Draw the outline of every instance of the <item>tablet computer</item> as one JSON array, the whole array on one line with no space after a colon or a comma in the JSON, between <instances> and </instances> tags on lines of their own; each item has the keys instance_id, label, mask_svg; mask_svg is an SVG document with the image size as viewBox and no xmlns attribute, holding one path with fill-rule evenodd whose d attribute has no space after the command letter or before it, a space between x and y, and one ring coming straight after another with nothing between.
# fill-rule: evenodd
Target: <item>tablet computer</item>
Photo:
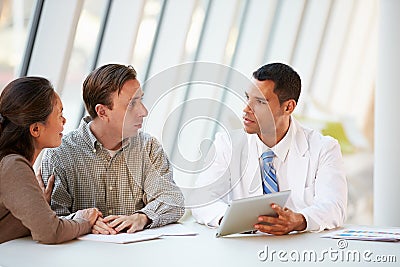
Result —
<instances>
[{"instance_id":1,"label":"tablet computer","mask_svg":"<svg viewBox=\"0 0 400 267\"><path fill-rule=\"evenodd\" d=\"M241 233L254 230L254 225L258 223L258 218L260 215L277 216L274 210L269 206L274 202L282 207L284 207L290 194L290 190L278 192L259 196L240 199L231 201L226 211L216 235L218 237L237 233Z\"/></svg>"}]
</instances>

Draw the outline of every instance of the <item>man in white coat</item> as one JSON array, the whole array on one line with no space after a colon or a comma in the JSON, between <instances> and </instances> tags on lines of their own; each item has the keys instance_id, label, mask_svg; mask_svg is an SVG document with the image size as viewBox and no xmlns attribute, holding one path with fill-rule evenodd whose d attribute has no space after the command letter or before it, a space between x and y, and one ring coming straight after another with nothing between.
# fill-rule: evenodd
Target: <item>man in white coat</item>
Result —
<instances>
[{"instance_id":1,"label":"man in white coat","mask_svg":"<svg viewBox=\"0 0 400 267\"><path fill-rule=\"evenodd\" d=\"M277 213L279 217L260 216L254 228L263 232L278 235L286 234L292 231L320 231L341 226L345 220L347 201L347 185L340 148L336 140L327 136L322 136L319 132L304 127L297 122L292 115L300 95L301 87L301 80L299 76L291 67L281 63L273 63L261 67L252 74L253 86L246 91L247 104L243 111L243 118L244 130L238 130L225 134L218 133L215 139L214 150L210 151L208 157L212 159L212 164L198 177L196 184L199 189L196 199L198 206L192 209L192 214L198 222L211 226L218 226L225 212L230 200L260 195L267 193L264 188L267 183L263 182L263 162L261 155L266 151L273 151L272 167L277 185L278 191L291 190L291 194L285 207L281 207L275 204L271 206Z\"/></svg>"}]
</instances>

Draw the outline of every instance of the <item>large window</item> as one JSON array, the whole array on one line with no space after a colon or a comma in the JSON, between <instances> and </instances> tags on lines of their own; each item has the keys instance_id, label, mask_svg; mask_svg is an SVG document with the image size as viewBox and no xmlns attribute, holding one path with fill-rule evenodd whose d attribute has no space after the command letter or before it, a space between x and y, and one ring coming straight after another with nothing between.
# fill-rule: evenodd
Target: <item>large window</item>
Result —
<instances>
[{"instance_id":1,"label":"large window","mask_svg":"<svg viewBox=\"0 0 400 267\"><path fill-rule=\"evenodd\" d=\"M29 26L30 26L30 20L32 17L36 0L2 0L0 3L0 42L1 46L0 53L0 87L1 89L9 82L19 75L20 66L25 49Z\"/></svg>"},{"instance_id":2,"label":"large window","mask_svg":"<svg viewBox=\"0 0 400 267\"><path fill-rule=\"evenodd\" d=\"M145 93L144 101L150 112L143 129L159 138L175 166L175 179L180 186L190 187L196 177L191 168L196 169L216 131L226 130L241 127L238 121L244 104L242 100L246 77L263 64L277 61L287 63L294 67L302 78L302 94L294 115L303 123L335 137L339 140L346 158L350 187L357 188L357 176L372 181L372 166L371 159L373 124L373 97L376 75L377 31L378 0L151 0L45 0L41 11L40 22L29 62L28 74L48 77L52 81L63 100L67 119L66 132L76 128L84 112L81 90L83 80L92 69L107 63L120 63L134 66ZM0 52L0 82L2 86L17 75L26 45L27 30L35 1L21 0L5 0L0 2L0 39L2 48ZM367 212L356 210L363 205L371 213L372 206L366 201L355 207L360 197L356 190L350 190L352 199L349 218L356 220L358 214ZM360 158L356 156L360 150L366 157ZM192 167L187 170L180 168L181 164ZM351 164L360 160L366 164ZM369 191L362 194L368 197Z\"/></svg>"},{"instance_id":3,"label":"large window","mask_svg":"<svg viewBox=\"0 0 400 267\"><path fill-rule=\"evenodd\" d=\"M82 84L86 76L94 67L96 58L97 48L104 15L106 12L107 4L107 0L84 0L75 33L75 37L73 40L73 44L67 70L65 74L65 82L59 89L64 106L64 114L67 119L65 129L67 132L77 127L84 112L82 96Z\"/></svg>"}]
</instances>

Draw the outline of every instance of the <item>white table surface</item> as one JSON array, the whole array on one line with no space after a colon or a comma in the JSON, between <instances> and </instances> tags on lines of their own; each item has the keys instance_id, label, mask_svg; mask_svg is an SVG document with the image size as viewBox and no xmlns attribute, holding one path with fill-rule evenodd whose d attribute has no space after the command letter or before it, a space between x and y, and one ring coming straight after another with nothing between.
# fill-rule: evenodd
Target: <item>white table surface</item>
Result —
<instances>
[{"instance_id":1,"label":"white table surface","mask_svg":"<svg viewBox=\"0 0 400 267\"><path fill-rule=\"evenodd\" d=\"M0 244L0 267L31 266L51 267L73 266L108 266L112 267L123 266L273 266L287 264L299 266L310 266L315 265L315 259L304 259L303 255L314 252L320 265L325 265L368 266L400 266L400 242L375 242L351 240L346 241L346 248L339 248L338 239L321 238L322 233L305 233L280 236L258 235L237 235L220 238L215 237L216 230L195 223L191 217L183 223L186 227L199 233L197 236L187 236L163 237L159 239L127 244L118 244L76 240L56 245L46 245L35 242L29 237L19 239ZM371 262L383 256L394 256L396 262L383 263ZM361 255L360 262L354 262L353 252ZM267 254L259 252L268 249L268 257L265 261L259 260ZM365 253L370 256L366 259L372 261L368 262L362 257ZM295 261L296 255L302 255L300 261Z\"/></svg>"}]
</instances>

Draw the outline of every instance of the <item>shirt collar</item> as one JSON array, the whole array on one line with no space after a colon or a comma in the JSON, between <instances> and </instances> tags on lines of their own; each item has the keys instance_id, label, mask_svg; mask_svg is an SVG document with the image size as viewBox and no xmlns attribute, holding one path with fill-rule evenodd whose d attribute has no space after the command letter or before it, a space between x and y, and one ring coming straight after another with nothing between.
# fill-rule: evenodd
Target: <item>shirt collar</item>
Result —
<instances>
[{"instance_id":1,"label":"shirt collar","mask_svg":"<svg viewBox=\"0 0 400 267\"><path fill-rule=\"evenodd\" d=\"M78 130L82 135L83 139L91 148L95 149L96 147L97 140L90 129L90 123L92 122L92 118L89 116L85 116L87 117L82 118L81 122L79 126Z\"/></svg>"},{"instance_id":2,"label":"shirt collar","mask_svg":"<svg viewBox=\"0 0 400 267\"><path fill-rule=\"evenodd\" d=\"M90 128L90 125L93 119L89 116L85 116L81 121L79 128L79 130L81 133L85 142L90 145L91 148L96 149L96 145L98 145L102 148L102 145L97 139L92 132ZM122 149L126 147L130 144L130 139L132 138L125 138L122 142Z\"/></svg>"},{"instance_id":3,"label":"shirt collar","mask_svg":"<svg viewBox=\"0 0 400 267\"><path fill-rule=\"evenodd\" d=\"M262 153L266 151L271 150L273 151L277 158L283 162L285 161L291 145L293 134L293 123L291 120L289 128L286 134L282 140L277 144L271 148L264 144L256 134L256 139L257 149L260 153L261 152L259 156L261 156Z\"/></svg>"}]
</instances>

